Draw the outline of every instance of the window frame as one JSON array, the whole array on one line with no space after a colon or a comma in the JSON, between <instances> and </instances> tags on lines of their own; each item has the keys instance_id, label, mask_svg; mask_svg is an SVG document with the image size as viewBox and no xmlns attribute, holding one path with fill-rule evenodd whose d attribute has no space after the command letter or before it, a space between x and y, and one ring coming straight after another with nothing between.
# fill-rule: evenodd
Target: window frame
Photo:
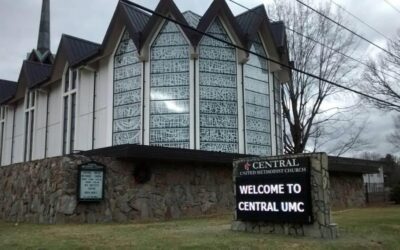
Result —
<instances>
[{"instance_id":1,"label":"window frame","mask_svg":"<svg viewBox=\"0 0 400 250\"><path fill-rule=\"evenodd\" d=\"M75 150L76 134L77 115L78 105L78 97L79 79L80 73L78 69L71 68L67 65L63 75L62 82L61 108L62 120L62 128L61 133L62 137L61 144L61 151L62 155L66 155L71 154ZM73 106L73 99L75 100Z\"/></svg>"},{"instance_id":2,"label":"window frame","mask_svg":"<svg viewBox=\"0 0 400 250\"><path fill-rule=\"evenodd\" d=\"M37 98L37 91L35 90L29 90L27 89L25 94L24 107L24 117L25 121L24 130L24 154L23 156L24 162L31 161L33 156L34 137L35 125L35 113Z\"/></svg>"}]
</instances>

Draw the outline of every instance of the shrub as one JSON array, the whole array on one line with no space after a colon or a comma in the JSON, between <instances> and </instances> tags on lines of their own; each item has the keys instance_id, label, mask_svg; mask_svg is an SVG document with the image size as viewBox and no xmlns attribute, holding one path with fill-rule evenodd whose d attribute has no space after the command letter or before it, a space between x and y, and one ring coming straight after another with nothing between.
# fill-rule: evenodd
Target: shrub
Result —
<instances>
[{"instance_id":1,"label":"shrub","mask_svg":"<svg viewBox=\"0 0 400 250\"><path fill-rule=\"evenodd\" d=\"M400 182L392 188L390 198L391 196L391 200L395 202L396 204L400 204Z\"/></svg>"}]
</instances>

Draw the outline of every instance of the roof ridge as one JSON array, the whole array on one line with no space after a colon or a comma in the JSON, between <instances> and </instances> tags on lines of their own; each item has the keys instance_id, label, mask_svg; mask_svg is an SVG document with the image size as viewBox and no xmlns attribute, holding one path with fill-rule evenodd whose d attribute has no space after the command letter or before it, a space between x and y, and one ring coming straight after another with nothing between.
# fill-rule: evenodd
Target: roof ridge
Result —
<instances>
[{"instance_id":1,"label":"roof ridge","mask_svg":"<svg viewBox=\"0 0 400 250\"><path fill-rule=\"evenodd\" d=\"M140 13L145 15L149 17L153 16L152 15L147 13L142 10L138 9L137 7L132 5L132 2L131 2L127 0L119 0L119 2L124 3L122 4L126 4L124 5L134 9Z\"/></svg>"},{"instance_id":2,"label":"roof ridge","mask_svg":"<svg viewBox=\"0 0 400 250\"><path fill-rule=\"evenodd\" d=\"M201 18L201 15L198 14L190 10L185 10L187 11L182 12L182 14L189 12Z\"/></svg>"},{"instance_id":3,"label":"roof ridge","mask_svg":"<svg viewBox=\"0 0 400 250\"><path fill-rule=\"evenodd\" d=\"M51 67L54 65L42 63L40 62L36 62L28 60L24 60L23 63L36 64L34 65L42 66Z\"/></svg>"},{"instance_id":4,"label":"roof ridge","mask_svg":"<svg viewBox=\"0 0 400 250\"><path fill-rule=\"evenodd\" d=\"M3 79L0 79L0 83L11 84L19 84L15 81L7 80Z\"/></svg>"},{"instance_id":5,"label":"roof ridge","mask_svg":"<svg viewBox=\"0 0 400 250\"><path fill-rule=\"evenodd\" d=\"M235 16L235 18L239 17L245 14L247 14L251 12L256 10L257 9L261 7L265 7L264 8L266 7L262 4L260 4L256 6L241 13Z\"/></svg>"},{"instance_id":6,"label":"roof ridge","mask_svg":"<svg viewBox=\"0 0 400 250\"><path fill-rule=\"evenodd\" d=\"M62 36L63 37L65 37L69 39L77 40L83 42L92 44L98 46L102 45L95 42L91 41L78 37L63 33Z\"/></svg>"}]
</instances>

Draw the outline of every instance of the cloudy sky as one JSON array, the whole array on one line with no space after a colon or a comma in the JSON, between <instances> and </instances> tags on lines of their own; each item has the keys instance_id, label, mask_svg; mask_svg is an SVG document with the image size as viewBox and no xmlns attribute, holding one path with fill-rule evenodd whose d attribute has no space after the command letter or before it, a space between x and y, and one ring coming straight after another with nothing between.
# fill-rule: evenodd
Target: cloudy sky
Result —
<instances>
[{"instance_id":1,"label":"cloudy sky","mask_svg":"<svg viewBox=\"0 0 400 250\"><path fill-rule=\"evenodd\" d=\"M26 55L32 48L36 47L41 5L41 0L0 0L0 79L17 80L22 62ZM54 54L57 50L58 44L63 33L79 37L96 42L101 43L118 1L119 0L94 0L90 1L74 0L51 0L51 49ZM400 27L400 14L383 0L334 0L339 4L387 36L392 38ZM386 142L386 138L392 130L393 125L391 115L366 108L364 112L363 121L367 123L366 131L372 143L368 150L380 153L398 153ZM374 32L347 14L345 14L355 31L383 47L386 40L380 35ZM174 0L181 11L190 10L202 15L213 0ZM252 7L262 4L267 4L272 0L234 0L248 7ZM378 51L368 44L360 44L360 50L364 56L376 55ZM154 9L158 2L154 0L133 0L137 3L149 8ZM226 0L235 14L240 14L244 9ZM399 9L400 9L400 0L388 0ZM319 1L310 1L311 5L317 6Z\"/></svg>"}]
</instances>

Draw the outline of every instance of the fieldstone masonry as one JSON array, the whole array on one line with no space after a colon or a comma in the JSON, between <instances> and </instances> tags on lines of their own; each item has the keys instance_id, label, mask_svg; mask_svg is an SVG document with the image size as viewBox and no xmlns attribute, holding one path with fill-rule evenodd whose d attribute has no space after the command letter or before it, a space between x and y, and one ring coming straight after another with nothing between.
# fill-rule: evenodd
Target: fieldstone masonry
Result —
<instances>
[{"instance_id":1,"label":"fieldstone masonry","mask_svg":"<svg viewBox=\"0 0 400 250\"><path fill-rule=\"evenodd\" d=\"M338 237L338 232L337 225L331 222L330 186L328 168L328 159L326 154L322 153L316 153L314 154L309 154L293 155L287 156L287 158L302 157L306 156L310 157L311 177L311 194L312 210L314 219L314 223L309 225L282 223L278 223L241 221L237 220L236 215L232 224L232 230L239 231L243 231L257 233L268 233L283 234L297 236L309 236L330 239L334 239ZM251 158L240 159L234 162L233 167L233 181L235 184L235 174L240 166L241 166L246 162L268 160L285 159L285 156L281 156L277 157Z\"/></svg>"},{"instance_id":2,"label":"fieldstone masonry","mask_svg":"<svg viewBox=\"0 0 400 250\"><path fill-rule=\"evenodd\" d=\"M97 157L89 158L77 155L65 157L59 157L8 166L0 168L0 219L8 221L38 223L87 223L110 222L128 222L133 220L168 219L214 214L218 214L230 212L233 206L233 198L231 176L231 167L226 165L206 164L170 163L123 161L111 158ZM77 185L78 165L93 160L106 165L105 184L105 199L97 203L81 203L77 201ZM135 167L140 165L150 168L150 180L142 184L136 183L133 174Z\"/></svg>"}]
</instances>

